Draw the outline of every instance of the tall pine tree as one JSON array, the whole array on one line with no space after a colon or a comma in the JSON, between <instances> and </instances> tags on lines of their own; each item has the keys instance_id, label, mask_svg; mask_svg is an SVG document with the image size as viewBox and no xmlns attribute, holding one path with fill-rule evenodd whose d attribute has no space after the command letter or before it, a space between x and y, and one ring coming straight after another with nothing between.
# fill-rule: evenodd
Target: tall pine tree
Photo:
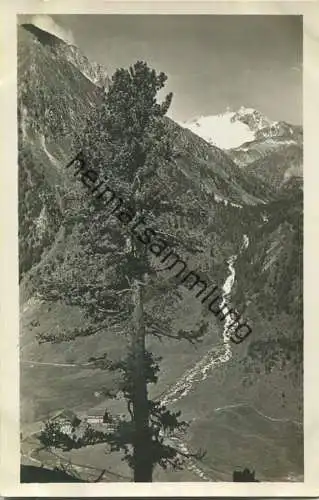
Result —
<instances>
[{"instance_id":1,"label":"tall pine tree","mask_svg":"<svg viewBox=\"0 0 319 500\"><path fill-rule=\"evenodd\" d=\"M129 211L137 219L143 215L149 202L148 182L160 166L169 165L178 153L174 148L174 138L167 128L165 117L172 100L172 93L168 94L160 105L157 101L157 94L164 87L167 76L163 73L158 74L144 62L139 61L128 69L118 69L113 76L108 93L101 92L101 105L91 113L85 130L79 131L74 152L81 152L81 164L107 179L122 199L129 200L129 209L114 211L110 218L111 205L104 209L103 198L98 200L89 193L86 202L66 217L66 238L77 243L78 251L71 250L44 267L38 282L39 295L47 301L62 301L67 304L80 306L89 320L89 324L59 337L54 333L47 333L39 337L40 342L60 342L118 327L127 341L127 353L121 360L113 361L104 353L91 357L89 361L93 367L119 372L121 376L120 389L127 403L128 420L116 420L115 432L99 432L88 426L84 435L65 438L49 421L40 439L47 446L59 446L69 449L107 441L115 451L121 449L133 472L135 482L151 482L155 465L181 467L184 458L168 438L174 431L185 428L187 424L179 419L180 414L172 412L159 402L149 399L148 384L156 383L159 370L158 361L146 347L146 335L151 334L179 339L185 338L191 341L201 336L202 332L173 332L170 324L156 308L145 307L145 300L159 293L160 287L165 290L167 317L178 303L178 292L170 293L170 284L160 280L155 273L145 245L128 230L124 231L120 224L127 220Z\"/></svg>"}]
</instances>

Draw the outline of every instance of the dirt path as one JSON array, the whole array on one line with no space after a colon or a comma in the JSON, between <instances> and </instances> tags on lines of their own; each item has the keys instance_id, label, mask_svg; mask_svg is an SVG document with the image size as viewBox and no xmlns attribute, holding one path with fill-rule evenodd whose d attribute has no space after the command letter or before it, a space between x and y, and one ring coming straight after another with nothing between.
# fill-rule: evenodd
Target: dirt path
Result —
<instances>
[{"instance_id":1,"label":"dirt path","mask_svg":"<svg viewBox=\"0 0 319 500\"><path fill-rule=\"evenodd\" d=\"M70 363L60 363L44 362L40 362L29 360L21 360L21 363L25 364L36 365L42 365L62 367L82 367L89 366L93 363L84 363L80 364Z\"/></svg>"}]
</instances>

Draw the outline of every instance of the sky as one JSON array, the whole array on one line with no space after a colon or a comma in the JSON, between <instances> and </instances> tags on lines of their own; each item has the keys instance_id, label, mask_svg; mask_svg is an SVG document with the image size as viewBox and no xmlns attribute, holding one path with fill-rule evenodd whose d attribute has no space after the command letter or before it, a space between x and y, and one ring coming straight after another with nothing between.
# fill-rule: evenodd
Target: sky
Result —
<instances>
[{"instance_id":1,"label":"sky","mask_svg":"<svg viewBox=\"0 0 319 500\"><path fill-rule=\"evenodd\" d=\"M196 117L221 113L227 109L236 110L241 106L252 107L260 111L273 120L283 120L297 124L302 124L302 16L279 15L154 15L30 15L23 22L30 21L78 46L87 57L104 65L111 75L117 67L127 67L137 60L144 60L158 71L163 71L169 76L165 90L174 94L169 116L178 121L188 120Z\"/></svg>"}]
</instances>

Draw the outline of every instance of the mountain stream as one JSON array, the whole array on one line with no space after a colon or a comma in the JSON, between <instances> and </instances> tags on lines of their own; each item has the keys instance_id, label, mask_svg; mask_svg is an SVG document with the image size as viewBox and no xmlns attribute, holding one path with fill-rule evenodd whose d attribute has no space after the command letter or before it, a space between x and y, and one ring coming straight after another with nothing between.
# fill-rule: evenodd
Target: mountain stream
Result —
<instances>
[{"instance_id":1,"label":"mountain stream","mask_svg":"<svg viewBox=\"0 0 319 500\"><path fill-rule=\"evenodd\" d=\"M225 320L222 336L223 345L215 346L206 354L191 368L184 373L180 378L161 398L162 405L174 403L187 395L195 385L206 379L213 369L229 361L232 356L231 344L228 330L229 326L232 322L232 318L228 315ZM234 265L237 258L236 253L227 260L228 269L229 273L222 287L222 301L220 309L223 310L224 314L228 311L228 307L227 303L230 296L235 279L235 269ZM194 459L190 458L187 464L187 469L205 481L212 481L213 479L207 476L207 474L199 467ZM170 439L178 450L185 454L190 454L190 451L185 443L176 436L172 436ZM241 250L247 249L249 243L249 239L247 235L243 235L243 242Z\"/></svg>"}]
</instances>

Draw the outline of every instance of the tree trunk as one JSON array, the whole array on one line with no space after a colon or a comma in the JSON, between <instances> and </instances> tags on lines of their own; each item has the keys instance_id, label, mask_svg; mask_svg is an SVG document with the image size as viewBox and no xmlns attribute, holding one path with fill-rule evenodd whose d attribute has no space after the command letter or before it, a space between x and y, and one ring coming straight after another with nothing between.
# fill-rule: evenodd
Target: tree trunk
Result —
<instances>
[{"instance_id":1,"label":"tree trunk","mask_svg":"<svg viewBox=\"0 0 319 500\"><path fill-rule=\"evenodd\" d=\"M151 454L151 438L149 430L149 410L145 366L145 328L143 320L143 309L142 288L141 284L138 280L134 280L133 285L133 294L132 298L134 306L133 317L132 340L133 368L133 411L135 430L134 441L133 446L134 482L152 482L153 464Z\"/></svg>"}]
</instances>

